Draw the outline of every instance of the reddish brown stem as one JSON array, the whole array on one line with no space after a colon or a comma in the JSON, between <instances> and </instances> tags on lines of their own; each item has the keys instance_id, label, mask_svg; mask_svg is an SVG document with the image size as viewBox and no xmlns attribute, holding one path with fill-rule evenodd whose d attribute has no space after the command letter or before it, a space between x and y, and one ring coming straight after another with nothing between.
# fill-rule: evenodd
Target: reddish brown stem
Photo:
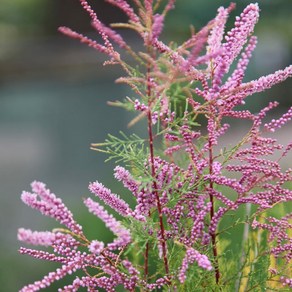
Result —
<instances>
[{"instance_id":1,"label":"reddish brown stem","mask_svg":"<svg viewBox=\"0 0 292 292\"><path fill-rule=\"evenodd\" d=\"M157 209L159 217L159 221L161 236L161 242L163 258L165 269L166 275L169 275L169 269L168 264L166 247L165 232L163 220L162 209L159 195L156 181L155 180L156 175L155 171L154 162L154 154L153 139L152 126L151 115L151 111L149 107L148 114L148 132L149 138L150 158L151 170L151 174L154 180L153 182L153 186L156 199Z\"/></svg>"},{"instance_id":2,"label":"reddish brown stem","mask_svg":"<svg viewBox=\"0 0 292 292\"><path fill-rule=\"evenodd\" d=\"M163 217L161 204L156 181L156 175L154 163L154 149L153 142L152 121L151 107L152 99L151 101L152 92L150 82L151 63L147 63L147 75L146 73L147 84L148 109L147 113L148 127L149 145L150 153L151 175L153 179L153 187L156 200L158 214L159 218L159 222L161 237L161 241L162 253L165 270L167 276L169 276L169 269L167 255L166 243L165 234L165 230L163 221ZM147 268L146 267L146 262L144 268L148 273L148 256L149 246L146 245L145 258L147 253L147 258L145 261L145 263L147 259ZM153 56L152 48L148 45L147 50L148 54Z\"/></svg>"},{"instance_id":3,"label":"reddish brown stem","mask_svg":"<svg viewBox=\"0 0 292 292\"><path fill-rule=\"evenodd\" d=\"M147 242L144 255L144 277L145 281L147 281L149 272L148 268L149 254L149 243Z\"/></svg>"},{"instance_id":4,"label":"reddish brown stem","mask_svg":"<svg viewBox=\"0 0 292 292\"><path fill-rule=\"evenodd\" d=\"M215 276L216 284L219 284L220 276L219 266L218 259L218 253L216 243L216 230L215 232L211 234L212 248L215 265ZM212 143L210 139L209 140L209 172L211 176L213 172L213 152ZM210 193L209 196L211 205L210 214L210 219L211 221L214 216L214 198L210 191ZM213 183L211 180L209 186L212 191L213 188Z\"/></svg>"}]
</instances>

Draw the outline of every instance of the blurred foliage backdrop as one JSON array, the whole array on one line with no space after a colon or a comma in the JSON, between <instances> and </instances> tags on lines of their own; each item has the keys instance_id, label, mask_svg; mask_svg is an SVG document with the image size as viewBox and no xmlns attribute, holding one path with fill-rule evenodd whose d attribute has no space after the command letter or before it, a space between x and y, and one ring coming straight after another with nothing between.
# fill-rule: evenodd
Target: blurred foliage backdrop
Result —
<instances>
[{"instance_id":1,"label":"blurred foliage backdrop","mask_svg":"<svg viewBox=\"0 0 292 292\"><path fill-rule=\"evenodd\" d=\"M93 50L61 35L57 31L58 26L65 25L84 33L92 34L87 14L80 7L78 0L1 0L0 11L0 177L1 192L0 197L0 287L0 291L16 291L23 285L41 278L54 265L44 264L25 256L18 255L17 228L22 227L38 230L50 229L56 226L55 221L44 217L23 205L20 200L20 194L23 189L29 190L29 183L35 179L46 182L50 189L61 197L81 222L87 221L87 228L95 238L105 231L94 218L87 214L86 209L82 205L82 197L88 194L87 187L89 181L99 180L122 196L126 196L120 186L112 178L112 165L103 163L105 157L88 149L91 142L102 142L108 133L116 134L119 130L137 132L143 135L142 123L129 130L125 127L131 117L121 110L107 106L105 101L120 99L131 93L126 87L112 84L120 71L115 67L102 68L103 58ZM282 0L258 0L262 11L260 21L256 28L256 33L259 37L259 43L249 70L248 80L272 72L292 63L292 1ZM215 16L217 8L221 5L229 6L229 1L177 0L176 9L169 14L166 24L166 30L162 37L166 40L183 41L189 34L189 27L192 23L197 30ZM256 111L270 99L278 98L283 106L278 110L283 111L292 104L292 79L265 93L263 98L257 97L250 98L250 105ZM90 2L105 23L125 20L118 10L106 4L101 0L95 0ZM231 26L235 16L251 1L236 1L237 9L229 21ZM133 44L137 41L134 34L124 33L125 37ZM283 140L291 134L288 124L282 131ZM48 290L55 291L55 287Z\"/></svg>"}]
</instances>

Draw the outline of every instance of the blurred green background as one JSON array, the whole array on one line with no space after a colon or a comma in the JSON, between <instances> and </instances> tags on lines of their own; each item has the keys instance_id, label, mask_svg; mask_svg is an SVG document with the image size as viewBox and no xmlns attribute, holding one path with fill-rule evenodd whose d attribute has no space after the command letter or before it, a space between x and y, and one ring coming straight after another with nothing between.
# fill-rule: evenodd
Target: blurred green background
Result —
<instances>
[{"instance_id":1,"label":"blurred green background","mask_svg":"<svg viewBox=\"0 0 292 292\"><path fill-rule=\"evenodd\" d=\"M1 193L0 198L0 291L17 291L24 285L39 279L56 265L39 262L26 256L18 255L17 250L20 246L16 239L17 229L23 227L35 230L49 230L57 225L53 220L42 216L36 211L30 209L21 203L20 196L22 189L29 190L31 181L36 179L47 183L48 187L59 196L73 212L78 220L85 222L92 235L97 237L106 230L86 211L81 198L88 195L87 186L89 181L99 180L123 196L124 190L120 190L120 185L113 181L112 171L113 165L109 163L104 164L105 156L89 150L90 143L103 141L108 133L116 134L119 130L143 133L142 124L128 131L126 125L131 119L130 115L122 110L105 105L108 100L122 99L131 93L127 87L113 84L120 72L117 67L102 67L103 57L91 49L58 33L57 28L63 24L81 32L92 34L88 16L81 8L78 0L1 0L0 11L0 176ZM261 18L255 33L259 38L259 43L251 63L246 80L273 72L292 63L292 1L282 0L258 0L261 10ZM174 40L178 42L187 39L190 23L198 29L215 16L217 8L221 5L228 6L230 1L178 0L175 10L171 11L166 22L166 31L161 37L165 40ZM285 108L292 105L292 80L277 86L260 97L256 96L250 99L250 104L256 112L271 99L279 99L282 105L278 110L284 112ZM105 23L125 20L119 11L100 0L90 1L100 17ZM250 1L236 1L237 8L230 18L230 26L235 17ZM291 126L287 125L278 135L283 140L291 137ZM131 43L136 43L135 34L123 33ZM236 124L236 133L240 132L240 126ZM49 292L57 289L50 288Z\"/></svg>"}]
</instances>

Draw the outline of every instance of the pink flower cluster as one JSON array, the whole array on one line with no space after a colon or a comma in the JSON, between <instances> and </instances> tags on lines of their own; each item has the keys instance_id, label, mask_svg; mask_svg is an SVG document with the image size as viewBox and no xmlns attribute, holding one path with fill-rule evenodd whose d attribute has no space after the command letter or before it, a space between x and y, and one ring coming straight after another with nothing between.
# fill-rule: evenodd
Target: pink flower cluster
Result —
<instances>
[{"instance_id":1,"label":"pink flower cluster","mask_svg":"<svg viewBox=\"0 0 292 292\"><path fill-rule=\"evenodd\" d=\"M28 229L20 228L18 232L18 239L28 244L54 247L53 248L54 253L45 252L40 250L35 250L22 247L19 252L22 254L27 254L35 258L49 261L53 261L61 263L62 267L50 273L41 280L24 287L21 291L25 292L34 291L50 286L53 282L62 278L79 270L86 270L95 267L96 271L102 270L109 276L96 279L93 275L84 277L80 279L77 277L71 285L66 287L62 291L76 291L80 287L87 287L92 290L98 287L106 289L108 291L114 291L114 287L119 284L124 283L130 290L136 286L137 277L132 266L133 271L128 274L122 273L116 269L116 264L119 259L117 255L111 251L123 249L131 242L131 236L129 230L124 227L100 205L89 198L84 200L85 204L91 212L103 221L106 225L117 237L114 241L105 245L102 241L96 240L89 241L75 222L70 212L62 201L45 188L45 185L39 182L34 182L32 185L34 190L45 200L47 204L36 204L35 196L24 191L23 201L28 205L46 215L55 218L62 224L66 226L68 230L59 228L52 232L44 231L42 232L32 231ZM88 252L79 250L84 246L88 246ZM101 187L98 189L103 192L107 192L107 188ZM70 217L69 223L64 218Z\"/></svg>"},{"instance_id":2,"label":"pink flower cluster","mask_svg":"<svg viewBox=\"0 0 292 292\"><path fill-rule=\"evenodd\" d=\"M186 253L186 255L183 261L181 269L179 275L179 279L182 284L186 279L187 278L186 273L187 269L189 265L194 263L194 261L196 261L200 267L201 267L207 270L212 270L212 266L209 260L206 256L201 254L196 250L192 248L189 248Z\"/></svg>"},{"instance_id":3,"label":"pink flower cluster","mask_svg":"<svg viewBox=\"0 0 292 292\"><path fill-rule=\"evenodd\" d=\"M252 225L253 228L260 228L264 230L268 230L269 232L270 252L276 257L280 257L285 259L288 265L292 259L292 239L289 234L292 228L292 223L288 223L291 222L292 215L290 214L286 216L279 219L272 217L265 218L267 223L261 223L256 220L255 219Z\"/></svg>"},{"instance_id":4,"label":"pink flower cluster","mask_svg":"<svg viewBox=\"0 0 292 292\"><path fill-rule=\"evenodd\" d=\"M31 184L33 193L27 192L24 191L21 196L22 201L27 205L31 207L40 211L44 215L51 217L55 219L77 234L81 234L82 230L81 226L76 223L71 212L68 209L63 203L62 200L56 197L55 194L51 193L49 189L47 189L45 184L36 181Z\"/></svg>"}]
</instances>

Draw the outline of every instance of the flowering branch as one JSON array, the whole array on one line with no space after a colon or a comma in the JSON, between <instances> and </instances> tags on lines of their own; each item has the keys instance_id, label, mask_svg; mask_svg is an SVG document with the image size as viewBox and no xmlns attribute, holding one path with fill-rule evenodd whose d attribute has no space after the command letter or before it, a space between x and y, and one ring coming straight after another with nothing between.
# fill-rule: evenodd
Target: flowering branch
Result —
<instances>
[{"instance_id":1,"label":"flowering branch","mask_svg":"<svg viewBox=\"0 0 292 292\"><path fill-rule=\"evenodd\" d=\"M121 133L121 138L110 135L104 143L92 144L92 149L103 152L125 166L116 165L113 176L134 196L135 204L131 205L121 197L97 181L89 184L89 189L99 202L87 198L83 201L89 211L102 221L115 237L111 242L105 243L101 237L89 239L63 202L40 182L32 182L32 192L23 192L21 198L25 204L56 220L65 227L48 231L34 231L20 227L17 238L26 244L52 248L50 252L21 247L19 252L36 258L60 263L61 267L35 283L25 286L21 291L37 291L70 274L80 271L71 284L65 286L58 291L75 291L84 286L90 291L105 290L115 292L118 286L128 291L151 291L159 289L178 291L215 291L223 289L251 291L257 287L282 290L287 286L292 287L291 270L284 269L292 261L292 215L285 206L292 201L292 169L279 164L292 148L292 142L284 145L262 133L276 131L292 119L291 108L279 118L265 123L270 110L278 106L278 102L271 102L257 114L240 107L248 96L268 89L292 76L292 66L248 82L242 82L257 41L253 33L260 11L258 4L249 4L236 19L233 28L225 33L226 22L236 4L232 4L227 8L219 7L216 18L180 45L166 44L160 40L166 15L174 6L174 1L134 0L132 6L125 0L105 0L118 8L129 18L127 23L113 24L110 28L102 23L87 1L80 0L81 7L89 14L92 25L101 38L101 44L64 26L58 30L92 47L109 58L105 65L120 65L126 74L116 81L130 85L136 97L110 103L137 113L130 126L145 118L147 122L146 138ZM231 126L224 121L231 117L250 121L251 127L240 141L235 141L233 146L225 145L223 138ZM133 29L143 41L145 51L134 51L114 28ZM232 252L239 225L244 225L243 238L239 253ZM124 52L128 53L138 64L134 67L124 61ZM120 216L119 221L103 207L104 203ZM206 129L200 128L201 120L207 121ZM242 206L246 206L247 214L242 215Z\"/></svg>"}]
</instances>

